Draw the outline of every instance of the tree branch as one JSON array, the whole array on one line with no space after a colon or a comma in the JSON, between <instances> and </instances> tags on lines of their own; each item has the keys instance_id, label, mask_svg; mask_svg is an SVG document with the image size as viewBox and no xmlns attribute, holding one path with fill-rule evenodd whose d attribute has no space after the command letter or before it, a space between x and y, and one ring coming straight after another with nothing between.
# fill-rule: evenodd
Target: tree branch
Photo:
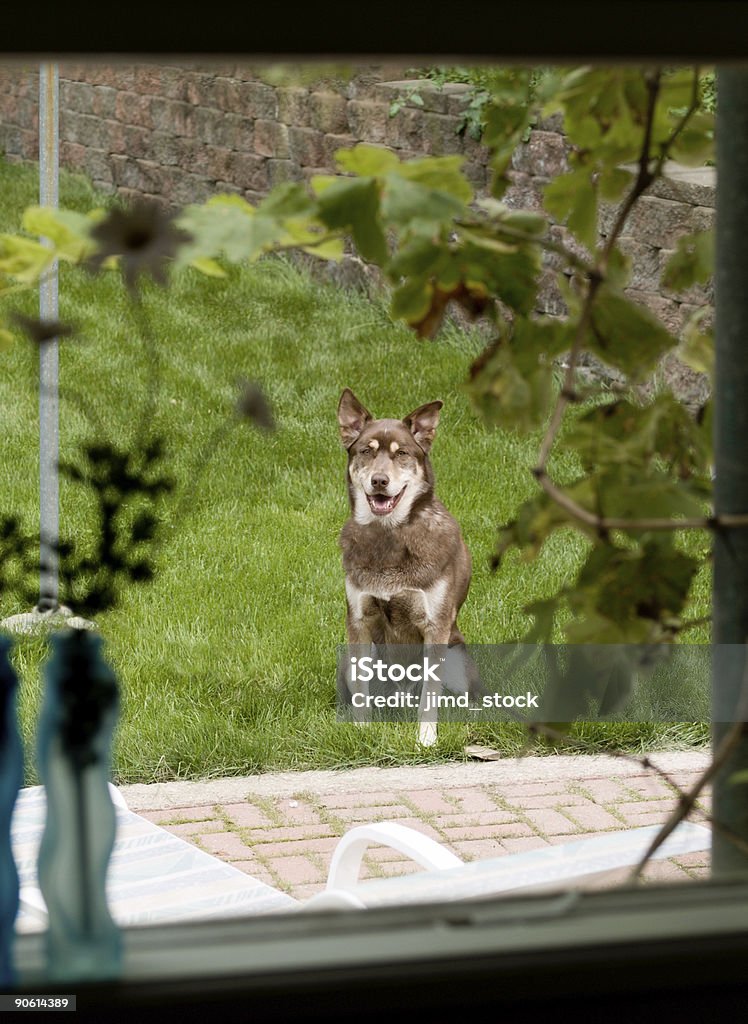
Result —
<instances>
[{"instance_id":1,"label":"tree branch","mask_svg":"<svg viewBox=\"0 0 748 1024\"><path fill-rule=\"evenodd\" d=\"M695 529L716 530L726 527L739 527L748 526L748 513L726 514L708 517L688 517L679 519L650 517L646 518L607 517L593 513L577 502L551 480L544 468L538 465L532 471L541 488L563 509L574 519L590 527L601 534L611 530L646 531L671 531L683 529Z\"/></svg>"},{"instance_id":2,"label":"tree branch","mask_svg":"<svg viewBox=\"0 0 748 1024\"><path fill-rule=\"evenodd\" d=\"M748 734L748 659L747 655L744 664L742 684L735 716L736 720L720 743L709 766L687 793L682 795L677 806L655 837L631 875L631 881L639 878L646 864L654 853L665 841L678 825L691 811L698 796L724 765L741 740Z\"/></svg>"}]
</instances>

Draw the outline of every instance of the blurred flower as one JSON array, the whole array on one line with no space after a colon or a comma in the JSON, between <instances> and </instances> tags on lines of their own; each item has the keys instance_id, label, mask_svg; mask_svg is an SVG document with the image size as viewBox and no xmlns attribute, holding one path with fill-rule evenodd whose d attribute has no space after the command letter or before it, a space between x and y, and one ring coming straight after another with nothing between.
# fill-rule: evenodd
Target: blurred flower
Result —
<instances>
[{"instance_id":1,"label":"blurred flower","mask_svg":"<svg viewBox=\"0 0 748 1024\"><path fill-rule=\"evenodd\" d=\"M44 320L34 317L29 317L18 312L10 313L11 320L25 333L30 340L39 345L75 334L75 327L56 320Z\"/></svg>"},{"instance_id":2,"label":"blurred flower","mask_svg":"<svg viewBox=\"0 0 748 1024\"><path fill-rule=\"evenodd\" d=\"M261 387L257 382L240 379L239 384L240 393L236 405L236 411L239 416L252 422L257 426L270 432L275 429L275 424L272 409Z\"/></svg>"},{"instance_id":3,"label":"blurred flower","mask_svg":"<svg viewBox=\"0 0 748 1024\"><path fill-rule=\"evenodd\" d=\"M91 232L91 236L98 244L98 251L88 259L88 268L97 272L106 259L113 256L120 257L124 280L131 292L135 287L138 275L142 273L149 273L158 284L167 284L166 265L175 255L180 246L191 240L191 235L173 225L174 214L164 210L158 203L139 200L127 209L113 209L106 218L97 224Z\"/></svg>"}]
</instances>

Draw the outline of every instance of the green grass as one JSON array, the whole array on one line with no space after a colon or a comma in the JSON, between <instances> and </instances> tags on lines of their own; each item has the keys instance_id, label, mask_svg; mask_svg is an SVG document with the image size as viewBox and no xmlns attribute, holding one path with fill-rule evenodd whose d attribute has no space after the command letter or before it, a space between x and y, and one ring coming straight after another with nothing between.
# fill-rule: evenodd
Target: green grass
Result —
<instances>
[{"instance_id":1,"label":"green grass","mask_svg":"<svg viewBox=\"0 0 748 1024\"><path fill-rule=\"evenodd\" d=\"M520 609L572 577L584 544L572 531L555 535L534 564L511 557L495 576L487 568L497 529L535 486L528 471L537 441L486 430L475 418L458 386L482 343L479 334L448 327L437 343L417 342L405 327L390 322L384 306L356 294L320 285L281 259L267 259L216 282L186 271L168 291L147 287L144 300L159 346L161 389L155 426L169 435L175 475L184 489L203 471L186 514L177 520L172 509L165 512L167 541L161 551L156 582L127 591L119 608L98 618L109 659L120 677L123 707L115 748L115 776L123 782L244 774L273 769L403 764L462 758L465 742L484 742L513 754L523 748L524 731L518 726L444 724L435 749L418 748L413 726L378 724L364 730L334 721L336 645L345 641L343 575L336 538L346 517L345 458L338 440L335 412L341 388L349 385L377 415L401 415L437 396L446 402L433 453L439 495L460 521L474 560L473 584L459 623L471 643L496 643L517 638L530 622ZM82 340L60 346L61 455L68 458L94 428L70 395L76 392L111 439L133 437L145 399L149 365L118 277L61 268L60 316L80 324ZM0 435L4 439L2 510L22 513L29 527L38 523L37 357L29 346L18 344L0 357ZM663 725L581 725L574 731L579 748L603 749L622 743L630 750L703 743L704 728ZM262 380L273 404L280 429L268 436L242 425L204 466L207 441L230 413L239 375ZM39 702L45 642L37 638L18 638L13 657L22 679L21 708L23 735L30 746ZM21 207L36 200L35 169L0 164L0 230L16 229ZM60 502L62 532L84 539L90 531L89 508L77 489L62 481ZM84 210L101 201L83 179L62 176L61 204ZM0 615L27 610L5 599ZM31 314L37 300L30 295L16 305ZM561 473L572 466L562 452L556 463Z\"/></svg>"}]
</instances>

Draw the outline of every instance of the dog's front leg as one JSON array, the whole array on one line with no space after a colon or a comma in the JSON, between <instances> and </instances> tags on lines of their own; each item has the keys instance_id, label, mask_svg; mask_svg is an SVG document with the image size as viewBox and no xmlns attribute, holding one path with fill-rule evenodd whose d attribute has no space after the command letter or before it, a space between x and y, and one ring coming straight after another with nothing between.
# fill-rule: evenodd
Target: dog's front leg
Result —
<instances>
[{"instance_id":1,"label":"dog's front leg","mask_svg":"<svg viewBox=\"0 0 748 1024\"><path fill-rule=\"evenodd\" d=\"M368 724L371 719L371 712L368 706L369 686L365 671L354 671L354 663L357 669L361 658L371 657L372 661L376 660L376 649L373 633L373 617L370 599L346 581L348 650L344 672L345 684L352 703L352 720L359 726Z\"/></svg>"},{"instance_id":2,"label":"dog's front leg","mask_svg":"<svg viewBox=\"0 0 748 1024\"><path fill-rule=\"evenodd\" d=\"M449 636L449 628L439 623L428 623L424 631L424 677L419 708L419 743L423 746L434 746L437 740L438 707L443 688L441 673L444 664Z\"/></svg>"}]
</instances>

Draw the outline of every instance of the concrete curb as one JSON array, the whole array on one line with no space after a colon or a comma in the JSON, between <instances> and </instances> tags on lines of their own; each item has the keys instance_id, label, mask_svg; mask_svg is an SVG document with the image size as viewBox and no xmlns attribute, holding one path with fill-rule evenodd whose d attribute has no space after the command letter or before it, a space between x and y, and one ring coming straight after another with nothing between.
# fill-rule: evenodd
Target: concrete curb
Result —
<instances>
[{"instance_id":1,"label":"concrete curb","mask_svg":"<svg viewBox=\"0 0 748 1024\"><path fill-rule=\"evenodd\" d=\"M143 811L241 802L252 796L271 798L293 796L300 793L323 794L458 788L474 786L495 786L505 788L526 783L548 783L574 779L621 778L651 774L636 763L606 755L550 755L545 757L532 756L495 761L384 768L370 767L355 769L269 773L255 776L123 786L120 791L132 811ZM666 772L702 772L711 761L711 754L707 750L654 753L651 761Z\"/></svg>"}]
</instances>

